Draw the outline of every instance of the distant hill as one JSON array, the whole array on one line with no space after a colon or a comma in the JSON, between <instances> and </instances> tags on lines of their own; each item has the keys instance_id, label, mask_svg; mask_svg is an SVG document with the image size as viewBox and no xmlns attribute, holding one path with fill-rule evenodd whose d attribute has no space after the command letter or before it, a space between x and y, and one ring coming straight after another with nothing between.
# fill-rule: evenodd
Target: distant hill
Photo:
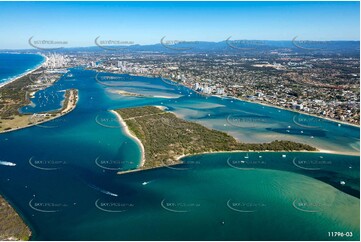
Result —
<instances>
[{"instance_id":1,"label":"distant hill","mask_svg":"<svg viewBox=\"0 0 361 242\"><path fill-rule=\"evenodd\" d=\"M176 53L239 53L248 54L274 51L290 53L301 53L346 54L355 54L359 55L360 47L360 41L319 41L299 40L297 39L286 41L254 40L234 40L230 39L219 42L196 41L182 42L173 44L169 44L169 41L164 40L159 43L150 45L140 45L136 44L127 46L114 46L108 45L101 49L101 45L96 45L87 47L65 48L51 51L60 53L75 52L93 52L100 53L104 52L113 53L127 53L148 52L169 53L167 54ZM46 50L41 50L33 48L21 50L1 50L8 52L24 52L50 52Z\"/></svg>"}]
</instances>

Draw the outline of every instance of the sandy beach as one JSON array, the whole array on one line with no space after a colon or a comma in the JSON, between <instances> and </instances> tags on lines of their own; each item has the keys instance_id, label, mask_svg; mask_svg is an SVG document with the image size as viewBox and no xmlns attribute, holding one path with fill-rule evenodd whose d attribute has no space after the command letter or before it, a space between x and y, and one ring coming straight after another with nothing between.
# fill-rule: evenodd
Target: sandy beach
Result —
<instances>
[{"instance_id":1,"label":"sandy beach","mask_svg":"<svg viewBox=\"0 0 361 242\"><path fill-rule=\"evenodd\" d=\"M122 125L124 128L125 133L130 137L136 141L141 149L141 162L138 168L136 169L138 169L144 166L145 160L145 150L143 145L140 139L130 132L130 131L126 123L123 119L120 114L113 110L110 111L117 117L119 121Z\"/></svg>"},{"instance_id":2,"label":"sandy beach","mask_svg":"<svg viewBox=\"0 0 361 242\"><path fill-rule=\"evenodd\" d=\"M108 90L109 93L120 94L118 95L128 96L139 97L154 98L171 99L175 99L181 97L179 96L174 96L156 95L151 95L135 93L130 92L123 90L113 90L112 89Z\"/></svg>"},{"instance_id":3,"label":"sandy beach","mask_svg":"<svg viewBox=\"0 0 361 242\"><path fill-rule=\"evenodd\" d=\"M15 77L7 82L3 83L0 84L0 88L1 88L21 78L38 70L45 64L47 63L48 59L49 58L44 55L40 55L43 56L45 59L45 61L40 64L33 69L26 72L20 75Z\"/></svg>"},{"instance_id":4,"label":"sandy beach","mask_svg":"<svg viewBox=\"0 0 361 242\"><path fill-rule=\"evenodd\" d=\"M169 96L159 95L154 95L151 97L155 98L159 98L170 99L175 99L179 97L176 97Z\"/></svg>"},{"instance_id":5,"label":"sandy beach","mask_svg":"<svg viewBox=\"0 0 361 242\"><path fill-rule=\"evenodd\" d=\"M162 111L166 111L167 109L167 107L165 106L158 105L154 105L154 107L156 107L162 110Z\"/></svg>"}]
</instances>

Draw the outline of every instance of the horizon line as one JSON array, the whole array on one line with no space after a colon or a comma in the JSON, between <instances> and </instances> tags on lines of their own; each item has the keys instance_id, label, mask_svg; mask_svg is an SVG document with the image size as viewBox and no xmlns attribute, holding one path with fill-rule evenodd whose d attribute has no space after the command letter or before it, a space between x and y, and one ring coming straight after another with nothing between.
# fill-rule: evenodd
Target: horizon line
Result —
<instances>
[{"instance_id":1,"label":"horizon line","mask_svg":"<svg viewBox=\"0 0 361 242\"><path fill-rule=\"evenodd\" d=\"M182 44L181 42L185 43L189 42L194 44L194 42L205 43L220 43L230 41L230 42L237 41L259 41L280 42L289 42L293 43L295 39L287 40L280 40L260 39L227 39L220 41L198 40L171 40L174 41L180 41L180 43L175 43L178 44ZM300 39L295 41L303 41L324 42L360 42L360 39L356 40L349 39L337 40L319 40L304 39ZM123 46L127 47L138 46L144 46L161 45L165 44L160 41L155 43L139 44L136 43L128 45L125 44L121 45L104 45L109 47L116 46ZM29 48L1 48L0 51L4 51L17 50L17 51L24 50L22 51L29 50L37 50L35 49L42 50L37 48L33 47L29 44ZM61 47L61 49L81 48L85 48L100 47L95 43L96 37L94 40L94 45L90 45L74 46ZM120 41L118 40L104 39L106 40L104 41ZM169 44L170 46L176 44ZM46 51L46 49L43 50ZM132 41L127 41L130 42Z\"/></svg>"}]
</instances>

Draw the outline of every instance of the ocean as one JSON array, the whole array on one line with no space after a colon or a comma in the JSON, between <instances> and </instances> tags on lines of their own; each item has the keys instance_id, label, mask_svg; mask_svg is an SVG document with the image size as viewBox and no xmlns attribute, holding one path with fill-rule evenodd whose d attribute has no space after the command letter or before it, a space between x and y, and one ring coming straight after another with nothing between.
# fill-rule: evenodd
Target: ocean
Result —
<instances>
[{"instance_id":1,"label":"ocean","mask_svg":"<svg viewBox=\"0 0 361 242\"><path fill-rule=\"evenodd\" d=\"M34 54L14 54L0 53L0 85L8 82L12 79L21 75L35 68L41 64L45 60L43 56Z\"/></svg>"}]
</instances>

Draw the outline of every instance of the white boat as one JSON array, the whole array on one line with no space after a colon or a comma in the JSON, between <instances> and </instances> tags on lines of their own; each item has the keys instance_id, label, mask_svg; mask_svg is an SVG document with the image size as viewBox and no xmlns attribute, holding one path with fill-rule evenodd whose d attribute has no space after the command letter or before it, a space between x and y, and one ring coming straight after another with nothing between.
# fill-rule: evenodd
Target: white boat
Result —
<instances>
[{"instance_id":1,"label":"white boat","mask_svg":"<svg viewBox=\"0 0 361 242\"><path fill-rule=\"evenodd\" d=\"M0 165L9 166L16 166L16 164L11 162L5 161L0 161Z\"/></svg>"}]
</instances>

